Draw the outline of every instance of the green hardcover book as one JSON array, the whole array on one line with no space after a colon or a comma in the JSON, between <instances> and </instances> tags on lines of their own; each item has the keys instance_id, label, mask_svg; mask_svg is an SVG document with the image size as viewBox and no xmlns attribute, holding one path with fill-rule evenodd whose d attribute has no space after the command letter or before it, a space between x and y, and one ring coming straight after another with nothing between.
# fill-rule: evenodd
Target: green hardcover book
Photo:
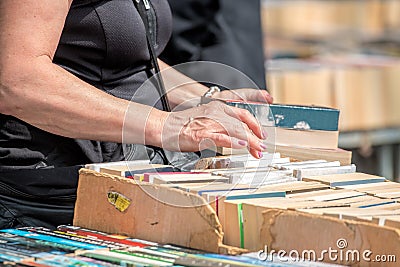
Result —
<instances>
[{"instance_id":1,"label":"green hardcover book","mask_svg":"<svg viewBox=\"0 0 400 267\"><path fill-rule=\"evenodd\" d=\"M267 104L263 103L237 100L220 100L223 102L231 106L245 109L251 112L256 117L257 117L264 126L273 126L294 129L311 130L334 131L338 131L339 116L340 110L326 107L308 106L295 105L277 104ZM202 97L202 103L207 103L214 100L213 99Z\"/></svg>"}]
</instances>

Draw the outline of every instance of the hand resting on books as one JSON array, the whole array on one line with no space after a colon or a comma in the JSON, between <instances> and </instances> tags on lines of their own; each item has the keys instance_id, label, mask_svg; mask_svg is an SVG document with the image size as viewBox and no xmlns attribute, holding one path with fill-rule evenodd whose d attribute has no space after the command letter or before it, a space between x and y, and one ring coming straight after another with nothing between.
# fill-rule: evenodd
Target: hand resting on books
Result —
<instances>
[{"instance_id":1,"label":"hand resting on books","mask_svg":"<svg viewBox=\"0 0 400 267\"><path fill-rule=\"evenodd\" d=\"M249 151L254 157L259 158L263 155L260 152L266 148L262 141L266 137L256 119L246 110L228 106L216 100L211 103L182 111L168 113L155 110L150 115L146 129L153 134L145 134L146 138L146 143L162 147L174 151L197 151L214 146L218 146L238 148L248 147ZM158 125L153 125L156 120L160 121Z\"/></svg>"}]
</instances>

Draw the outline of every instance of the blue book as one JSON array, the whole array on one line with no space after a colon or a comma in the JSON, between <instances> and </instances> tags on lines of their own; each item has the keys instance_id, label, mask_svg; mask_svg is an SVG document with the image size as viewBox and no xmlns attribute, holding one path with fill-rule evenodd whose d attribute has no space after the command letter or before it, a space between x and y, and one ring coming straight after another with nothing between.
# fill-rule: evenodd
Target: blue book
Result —
<instances>
[{"instance_id":1,"label":"blue book","mask_svg":"<svg viewBox=\"0 0 400 267\"><path fill-rule=\"evenodd\" d=\"M263 121L270 122L274 121L274 125L268 125L278 127L294 129L312 130L331 131L338 131L339 115L340 111L337 109L325 107L281 104L268 104L256 102L236 100L219 100L231 106L245 109L249 111L263 123ZM214 100L212 99L203 97L201 101L203 103L207 103Z\"/></svg>"},{"instance_id":2,"label":"blue book","mask_svg":"<svg viewBox=\"0 0 400 267\"><path fill-rule=\"evenodd\" d=\"M274 104L269 105L273 117L275 122L275 126L279 127L288 128L294 128L308 130L338 131L339 115L339 110L337 109L323 107L309 106L283 105Z\"/></svg>"}]
</instances>

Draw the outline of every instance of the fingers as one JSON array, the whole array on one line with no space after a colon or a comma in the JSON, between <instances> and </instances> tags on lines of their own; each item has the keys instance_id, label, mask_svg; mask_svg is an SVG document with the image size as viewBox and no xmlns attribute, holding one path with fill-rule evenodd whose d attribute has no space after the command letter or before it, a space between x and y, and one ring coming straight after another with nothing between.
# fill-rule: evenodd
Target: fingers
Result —
<instances>
[{"instance_id":1,"label":"fingers","mask_svg":"<svg viewBox=\"0 0 400 267\"><path fill-rule=\"evenodd\" d=\"M261 141L249 128L247 125L236 118L228 116L222 112L219 112L220 116L219 118L214 116L210 117L198 117L188 124L181 133L185 136L190 136L191 144L202 149L214 146L229 147L236 149L247 148L252 155L257 158L260 158L260 152L266 149L265 145Z\"/></svg>"},{"instance_id":2,"label":"fingers","mask_svg":"<svg viewBox=\"0 0 400 267\"><path fill-rule=\"evenodd\" d=\"M255 149L251 149L250 147L249 151L252 156L257 159L261 159L263 156L263 155L262 151L257 150Z\"/></svg>"},{"instance_id":3,"label":"fingers","mask_svg":"<svg viewBox=\"0 0 400 267\"><path fill-rule=\"evenodd\" d=\"M228 135L223 133L212 133L208 132L204 135L203 139L204 138L202 142L207 145L207 147L215 146L222 147L228 147L236 149L246 148L247 146L247 142Z\"/></svg>"},{"instance_id":4,"label":"fingers","mask_svg":"<svg viewBox=\"0 0 400 267\"><path fill-rule=\"evenodd\" d=\"M248 93L246 98L245 96L245 100L258 102L265 103L269 103L269 104L273 103L273 98L268 92L268 91L261 89L242 89Z\"/></svg>"},{"instance_id":5,"label":"fingers","mask_svg":"<svg viewBox=\"0 0 400 267\"><path fill-rule=\"evenodd\" d=\"M265 90L260 90L260 94L262 99L258 100L261 102L266 102L270 104L274 103L273 102L273 97Z\"/></svg>"},{"instance_id":6,"label":"fingers","mask_svg":"<svg viewBox=\"0 0 400 267\"><path fill-rule=\"evenodd\" d=\"M247 147L247 145L249 144L246 141L238 139L234 137L231 137L225 134L215 133L209 133L207 138L213 141L208 144L208 147L214 146L225 147L230 147L234 149L248 148L249 151L252 156L258 159L262 158L262 152L259 150L252 148Z\"/></svg>"},{"instance_id":7,"label":"fingers","mask_svg":"<svg viewBox=\"0 0 400 267\"><path fill-rule=\"evenodd\" d=\"M267 148L263 143L262 140L256 135L254 133L245 122L244 122L234 117L238 115L234 114L236 115L230 119L220 123L223 128L224 133L225 133L232 138L239 140L238 143L234 142L232 144L230 147L237 148L236 144L243 146L247 146L247 147L252 155L257 158L260 158L262 154L259 153L263 151ZM238 109L238 112L244 112L244 115L242 114L241 118L246 119L254 118L250 113L246 113L246 111ZM258 135L261 131L259 127L257 121L255 125ZM246 115L246 118L242 117Z\"/></svg>"},{"instance_id":8,"label":"fingers","mask_svg":"<svg viewBox=\"0 0 400 267\"><path fill-rule=\"evenodd\" d=\"M225 112L229 115L237 119L246 124L251 131L260 139L264 139L264 138L261 126L258 122L256 118L247 110L239 108L227 106L227 104L224 109Z\"/></svg>"},{"instance_id":9,"label":"fingers","mask_svg":"<svg viewBox=\"0 0 400 267\"><path fill-rule=\"evenodd\" d=\"M273 104L273 97L269 94L267 90L263 89L257 89L243 88L245 89L225 90L221 92L220 92L216 98L226 99L237 100L250 101Z\"/></svg>"},{"instance_id":10,"label":"fingers","mask_svg":"<svg viewBox=\"0 0 400 267\"><path fill-rule=\"evenodd\" d=\"M216 102L208 104L211 109L217 112L213 114L209 118L217 122L223 128L218 131L225 133L231 137L236 138L240 140L246 141L247 146L250 150L250 153L257 158L261 157L258 152L264 151L267 147L261 142L265 137L261 127L257 120L249 111L242 109L225 105L225 104L219 102L217 103Z\"/></svg>"}]
</instances>

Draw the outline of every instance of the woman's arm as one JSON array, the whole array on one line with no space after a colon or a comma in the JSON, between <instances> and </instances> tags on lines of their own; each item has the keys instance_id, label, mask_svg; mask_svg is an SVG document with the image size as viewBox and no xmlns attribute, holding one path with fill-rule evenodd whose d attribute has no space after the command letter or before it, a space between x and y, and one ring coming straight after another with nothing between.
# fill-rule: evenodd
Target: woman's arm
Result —
<instances>
[{"instance_id":1,"label":"woman's arm","mask_svg":"<svg viewBox=\"0 0 400 267\"><path fill-rule=\"evenodd\" d=\"M161 73L165 86L170 104L172 109L180 109L190 108L196 106L200 101L200 97L206 93L209 88L195 81L189 77L178 71L164 62L162 60L158 59L159 64Z\"/></svg>"},{"instance_id":2,"label":"woman's arm","mask_svg":"<svg viewBox=\"0 0 400 267\"><path fill-rule=\"evenodd\" d=\"M70 5L73 0L0 0L0 113L14 116L44 130L60 135L75 138L121 142L124 118L129 102L109 95L86 83L54 64L52 62ZM126 126L136 133L130 141L136 143L143 143L145 120L141 121L135 120L135 124ZM130 104L138 112L143 114L144 119L150 111L150 107L137 104Z\"/></svg>"},{"instance_id":3,"label":"woman's arm","mask_svg":"<svg viewBox=\"0 0 400 267\"><path fill-rule=\"evenodd\" d=\"M200 99L209 89L209 88L195 81L189 77L176 70L161 60L158 60L165 85L167 91L170 104L173 109L179 106L179 109L189 108L195 106L199 103ZM266 90L243 88L244 89L226 90L214 94L213 98L254 101L259 102L272 103L273 99Z\"/></svg>"}]
</instances>

